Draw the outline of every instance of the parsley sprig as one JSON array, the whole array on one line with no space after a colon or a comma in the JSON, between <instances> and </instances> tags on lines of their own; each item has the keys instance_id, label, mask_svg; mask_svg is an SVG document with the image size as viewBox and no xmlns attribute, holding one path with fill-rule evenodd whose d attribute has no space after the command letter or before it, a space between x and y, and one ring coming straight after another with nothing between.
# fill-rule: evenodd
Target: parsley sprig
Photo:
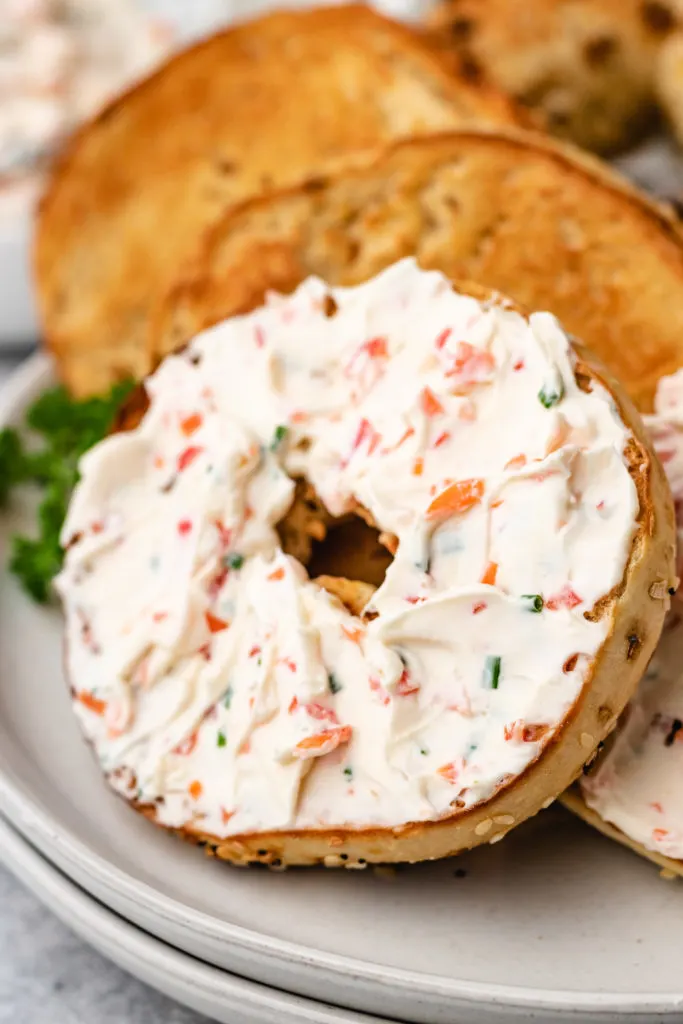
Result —
<instances>
[{"instance_id":1,"label":"parsley sprig","mask_svg":"<svg viewBox=\"0 0 683 1024\"><path fill-rule=\"evenodd\" d=\"M38 602L47 603L51 594L51 581L61 568L64 554L58 540L70 497L78 478L78 461L83 454L108 433L123 402L133 389L132 381L114 385L108 395L80 400L72 399L63 387L54 388L41 395L27 412L25 425L36 437L38 444L27 448L21 432L13 428L0 429L0 507L6 504L14 487L28 483L36 484L44 490L38 509L38 534L34 537L19 535L12 537L9 567L26 591Z\"/></svg>"}]
</instances>

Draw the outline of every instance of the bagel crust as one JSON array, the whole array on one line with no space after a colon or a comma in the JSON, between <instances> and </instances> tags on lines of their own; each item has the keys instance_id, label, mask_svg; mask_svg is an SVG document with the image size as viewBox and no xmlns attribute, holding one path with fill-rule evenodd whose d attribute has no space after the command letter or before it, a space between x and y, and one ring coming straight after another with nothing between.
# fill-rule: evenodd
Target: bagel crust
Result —
<instances>
[{"instance_id":1,"label":"bagel crust","mask_svg":"<svg viewBox=\"0 0 683 1024\"><path fill-rule=\"evenodd\" d=\"M667 618L660 642L635 695L603 749L580 782L561 799L566 806L596 828L658 864L665 872L683 875L683 817L679 790L683 771L683 674L680 669L683 652L683 605L677 594ZM683 545L683 370L660 381L656 401L656 414L645 419L654 447L664 466L674 498L678 533L678 575L680 579Z\"/></svg>"},{"instance_id":2,"label":"bagel crust","mask_svg":"<svg viewBox=\"0 0 683 1024\"><path fill-rule=\"evenodd\" d=\"M496 839L553 799L576 777L623 710L659 637L673 579L673 518L669 492L634 410L549 314L522 315L504 300L403 261L358 289L333 289L310 279L291 298L273 297L265 308L206 332L149 380L150 408L137 429L108 439L86 456L63 536L69 549L59 585L67 617L67 661L76 712L113 787L159 824L204 843L228 861L330 865L433 859ZM273 530L303 503L322 510L319 534L356 515L376 529L393 559L379 588L322 574L312 581ZM315 538L315 522L304 518L304 533ZM136 572L135 594L121 585Z\"/></svg>"}]
</instances>

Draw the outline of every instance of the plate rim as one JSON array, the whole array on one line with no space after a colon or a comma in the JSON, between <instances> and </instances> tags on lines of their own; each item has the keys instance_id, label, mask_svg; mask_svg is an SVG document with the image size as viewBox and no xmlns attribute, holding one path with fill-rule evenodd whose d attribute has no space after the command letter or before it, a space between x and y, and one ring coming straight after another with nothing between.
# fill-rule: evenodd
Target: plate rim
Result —
<instances>
[{"instance_id":1,"label":"plate rim","mask_svg":"<svg viewBox=\"0 0 683 1024\"><path fill-rule=\"evenodd\" d=\"M58 869L0 814L0 861L19 882L27 887L44 905L82 940L121 968L172 999L179 1001L179 997L160 988L132 968L142 962L157 973L171 974L182 987L211 992L214 999L232 1000L233 1006L243 1005L246 1000L253 1008L279 1012L288 1011L290 1021L326 1024L392 1024L373 1015L336 1006L271 987L230 973L205 963L151 935L119 915L84 891ZM121 950L116 960L102 948ZM259 1001L272 1000L270 1005L259 1006ZM272 1005L273 998L279 1005Z\"/></svg>"},{"instance_id":2,"label":"plate rim","mask_svg":"<svg viewBox=\"0 0 683 1024\"><path fill-rule=\"evenodd\" d=\"M74 882L87 888L87 880L102 890L116 893L129 907L138 907L181 930L196 933L228 949L237 949L290 968L294 966L313 975L321 972L346 985L352 977L367 985L428 999L459 1001L463 1007L493 1006L562 1013L568 1011L599 1014L680 1013L683 1009L683 995L648 992L622 993L599 990L584 993L562 989L548 989L460 980L363 961L296 943L213 917L162 893L107 861L64 827L27 793L21 781L14 781L0 763L0 810L30 843L34 841L52 863L51 849L58 848L58 865ZM0 388L0 428L18 417L38 387L54 381L54 363L49 355L38 351L25 360Z\"/></svg>"}]
</instances>

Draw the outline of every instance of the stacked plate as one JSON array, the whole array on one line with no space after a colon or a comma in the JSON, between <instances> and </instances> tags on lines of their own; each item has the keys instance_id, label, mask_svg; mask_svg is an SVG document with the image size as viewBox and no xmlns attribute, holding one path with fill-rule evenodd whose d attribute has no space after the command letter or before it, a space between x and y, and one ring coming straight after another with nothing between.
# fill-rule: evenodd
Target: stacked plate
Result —
<instances>
[{"instance_id":1,"label":"stacked plate","mask_svg":"<svg viewBox=\"0 0 683 1024\"><path fill-rule=\"evenodd\" d=\"M568 1021L683 1020L683 988L678 945L683 908L683 887L661 881L653 867L598 836L559 810L551 809L501 843L450 862L377 872L236 870L152 828L108 790L76 726L61 666L60 613L32 605L5 574L0 589L0 858L76 931L125 968L170 995L222 1022L371 1022L379 1019L437 1024L515 1020ZM20 419L27 404L51 382L51 368L44 357L33 357L6 388L0 411L0 425ZM0 523L0 557L4 565L8 534L31 527L32 511L27 503Z\"/></svg>"}]
</instances>

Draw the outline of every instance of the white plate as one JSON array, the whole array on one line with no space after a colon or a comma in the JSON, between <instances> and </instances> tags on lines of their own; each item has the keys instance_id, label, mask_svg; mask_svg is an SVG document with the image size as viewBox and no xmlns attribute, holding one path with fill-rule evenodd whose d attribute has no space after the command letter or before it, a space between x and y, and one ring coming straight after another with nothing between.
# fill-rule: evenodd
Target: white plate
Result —
<instances>
[{"instance_id":1,"label":"white plate","mask_svg":"<svg viewBox=\"0 0 683 1024\"><path fill-rule=\"evenodd\" d=\"M146 934L116 915L73 884L38 853L0 817L0 861L75 933L120 967L154 988L181 1003L224 1024L366 1024L392 1024L386 1020L328 1006L321 1003L280 992L228 974L173 949Z\"/></svg>"},{"instance_id":2,"label":"white plate","mask_svg":"<svg viewBox=\"0 0 683 1024\"><path fill-rule=\"evenodd\" d=\"M455 1020L490 1024L501 1019L561 1021L622 1021L630 1013L636 1021L683 1020L683 976L679 965L683 886L662 881L652 866L594 833L558 809L542 815L503 842L450 862L401 870L393 880L361 872L235 870L154 829L107 790L71 714L61 667L59 613L34 607L6 576L0 578L0 809L51 861L103 902L159 938L231 972L331 1003L426 1024L449 1024ZM2 414L14 418L51 377L47 361L37 356L16 375L4 395ZM31 523L27 511L17 510L13 522L0 522L0 553L10 529Z\"/></svg>"}]
</instances>

